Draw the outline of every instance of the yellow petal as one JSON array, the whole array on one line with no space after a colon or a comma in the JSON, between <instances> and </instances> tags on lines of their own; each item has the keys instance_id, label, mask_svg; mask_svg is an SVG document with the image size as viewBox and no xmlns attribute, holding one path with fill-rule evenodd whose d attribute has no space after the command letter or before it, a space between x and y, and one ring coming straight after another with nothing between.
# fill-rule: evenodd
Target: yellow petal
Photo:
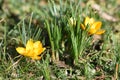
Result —
<instances>
[{"instance_id":1,"label":"yellow petal","mask_svg":"<svg viewBox=\"0 0 120 80\"><path fill-rule=\"evenodd\" d=\"M25 48L21 47L17 47L19 48L16 48L16 50L18 53L22 55L26 54L26 52Z\"/></svg>"},{"instance_id":2,"label":"yellow petal","mask_svg":"<svg viewBox=\"0 0 120 80\"><path fill-rule=\"evenodd\" d=\"M26 50L32 50L33 48L33 40L31 38L29 41L28 39L26 46Z\"/></svg>"},{"instance_id":3,"label":"yellow petal","mask_svg":"<svg viewBox=\"0 0 120 80\"><path fill-rule=\"evenodd\" d=\"M36 48L38 49L34 49L34 53L35 55L39 55L43 53L42 52L46 49L44 48Z\"/></svg>"},{"instance_id":4,"label":"yellow petal","mask_svg":"<svg viewBox=\"0 0 120 80\"><path fill-rule=\"evenodd\" d=\"M91 35L96 33L96 29L89 29L89 30L88 34Z\"/></svg>"},{"instance_id":5,"label":"yellow petal","mask_svg":"<svg viewBox=\"0 0 120 80\"><path fill-rule=\"evenodd\" d=\"M86 17L85 19L85 23L84 23L86 27L88 24L91 25L94 23L94 19L92 18Z\"/></svg>"},{"instance_id":6,"label":"yellow petal","mask_svg":"<svg viewBox=\"0 0 120 80\"><path fill-rule=\"evenodd\" d=\"M34 48L41 48L42 47L42 43L40 41L36 41L33 45Z\"/></svg>"},{"instance_id":7,"label":"yellow petal","mask_svg":"<svg viewBox=\"0 0 120 80\"><path fill-rule=\"evenodd\" d=\"M106 31L104 30L100 30L98 31L94 34L98 34L99 35L104 33Z\"/></svg>"},{"instance_id":8,"label":"yellow petal","mask_svg":"<svg viewBox=\"0 0 120 80\"><path fill-rule=\"evenodd\" d=\"M43 49L42 43L39 41L37 41L35 42L33 48L34 46L34 54L36 55L40 55L45 49L44 47Z\"/></svg>"},{"instance_id":9,"label":"yellow petal","mask_svg":"<svg viewBox=\"0 0 120 80\"><path fill-rule=\"evenodd\" d=\"M89 23L91 26L94 22L94 19L92 18L90 18Z\"/></svg>"},{"instance_id":10,"label":"yellow petal","mask_svg":"<svg viewBox=\"0 0 120 80\"><path fill-rule=\"evenodd\" d=\"M82 23L80 27L84 30L85 30L85 27Z\"/></svg>"},{"instance_id":11,"label":"yellow petal","mask_svg":"<svg viewBox=\"0 0 120 80\"><path fill-rule=\"evenodd\" d=\"M27 56L30 57L34 56L35 52L34 54L34 50L27 50L25 55L23 56Z\"/></svg>"},{"instance_id":12,"label":"yellow petal","mask_svg":"<svg viewBox=\"0 0 120 80\"><path fill-rule=\"evenodd\" d=\"M34 43L33 48L34 46L34 51L35 55L37 55L41 54L42 44L40 41L38 41Z\"/></svg>"},{"instance_id":13,"label":"yellow petal","mask_svg":"<svg viewBox=\"0 0 120 80\"><path fill-rule=\"evenodd\" d=\"M40 51L40 53L44 52L46 48L42 48Z\"/></svg>"},{"instance_id":14,"label":"yellow petal","mask_svg":"<svg viewBox=\"0 0 120 80\"><path fill-rule=\"evenodd\" d=\"M98 30L101 28L101 24L103 23L99 22L94 22L90 27L91 30L94 29L97 31Z\"/></svg>"},{"instance_id":15,"label":"yellow petal","mask_svg":"<svg viewBox=\"0 0 120 80\"><path fill-rule=\"evenodd\" d=\"M41 56L35 56L31 57L33 60L40 60L41 58Z\"/></svg>"},{"instance_id":16,"label":"yellow petal","mask_svg":"<svg viewBox=\"0 0 120 80\"><path fill-rule=\"evenodd\" d=\"M96 30L99 30L101 27L102 23L100 22L96 22L93 24L97 25L95 27Z\"/></svg>"},{"instance_id":17,"label":"yellow petal","mask_svg":"<svg viewBox=\"0 0 120 80\"><path fill-rule=\"evenodd\" d=\"M90 19L91 18L87 17L85 19L84 25L85 23L85 26L89 23Z\"/></svg>"}]
</instances>

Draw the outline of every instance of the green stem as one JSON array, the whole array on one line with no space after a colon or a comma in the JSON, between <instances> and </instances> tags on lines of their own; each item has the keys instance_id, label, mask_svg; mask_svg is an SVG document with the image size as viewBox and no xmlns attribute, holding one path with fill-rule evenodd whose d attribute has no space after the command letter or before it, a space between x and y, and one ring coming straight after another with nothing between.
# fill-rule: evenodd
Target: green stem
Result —
<instances>
[{"instance_id":1,"label":"green stem","mask_svg":"<svg viewBox=\"0 0 120 80\"><path fill-rule=\"evenodd\" d=\"M50 30L50 25L49 27L48 21L46 21L46 25L49 37L52 49L52 58L53 62L55 59L54 46L54 42L53 42L51 34L52 34Z\"/></svg>"}]
</instances>

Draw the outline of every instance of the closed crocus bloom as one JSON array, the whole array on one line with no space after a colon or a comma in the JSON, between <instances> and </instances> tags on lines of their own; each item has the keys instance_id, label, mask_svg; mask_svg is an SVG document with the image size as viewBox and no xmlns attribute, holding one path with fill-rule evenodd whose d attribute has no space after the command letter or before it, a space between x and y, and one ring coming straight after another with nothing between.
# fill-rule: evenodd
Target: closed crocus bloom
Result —
<instances>
[{"instance_id":1,"label":"closed crocus bloom","mask_svg":"<svg viewBox=\"0 0 120 80\"><path fill-rule=\"evenodd\" d=\"M68 20L69 22L72 26L76 26L76 22L75 18L72 18L72 17Z\"/></svg>"},{"instance_id":2,"label":"closed crocus bloom","mask_svg":"<svg viewBox=\"0 0 120 80\"><path fill-rule=\"evenodd\" d=\"M27 41L26 48L22 47L17 47L16 49L18 53L24 56L29 57L33 59L37 60L41 59L40 53L41 55L43 51L44 53L45 48L43 47L41 42L39 41L33 42L33 40L31 39Z\"/></svg>"},{"instance_id":3,"label":"closed crocus bloom","mask_svg":"<svg viewBox=\"0 0 120 80\"><path fill-rule=\"evenodd\" d=\"M90 29L89 27L88 34L90 35L95 34L99 34L99 35L104 33L106 31L101 29L102 22L99 21L95 22L93 18L86 17L84 23L85 24L81 24L81 28L84 30L85 30L87 25L89 25Z\"/></svg>"}]
</instances>

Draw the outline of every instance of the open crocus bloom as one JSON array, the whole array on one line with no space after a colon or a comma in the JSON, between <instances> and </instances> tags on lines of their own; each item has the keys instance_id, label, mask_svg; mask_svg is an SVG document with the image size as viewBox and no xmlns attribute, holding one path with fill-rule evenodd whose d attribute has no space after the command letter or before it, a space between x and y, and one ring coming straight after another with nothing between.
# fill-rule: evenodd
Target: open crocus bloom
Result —
<instances>
[{"instance_id":1,"label":"open crocus bloom","mask_svg":"<svg viewBox=\"0 0 120 80\"><path fill-rule=\"evenodd\" d=\"M24 56L29 57L36 60L42 59L41 58L40 54L46 49L44 47L43 49L42 43L39 41L33 42L33 40L31 39L27 41L26 48L22 47L17 47L16 49L18 53Z\"/></svg>"},{"instance_id":2,"label":"open crocus bloom","mask_svg":"<svg viewBox=\"0 0 120 80\"><path fill-rule=\"evenodd\" d=\"M106 31L104 30L99 29L101 28L102 22L99 21L95 22L93 18L86 17L84 23L85 24L81 24L81 28L84 30L85 30L87 25L91 26L90 27L88 31L89 36L90 35L95 34L99 34L99 35L104 33Z\"/></svg>"}]
</instances>

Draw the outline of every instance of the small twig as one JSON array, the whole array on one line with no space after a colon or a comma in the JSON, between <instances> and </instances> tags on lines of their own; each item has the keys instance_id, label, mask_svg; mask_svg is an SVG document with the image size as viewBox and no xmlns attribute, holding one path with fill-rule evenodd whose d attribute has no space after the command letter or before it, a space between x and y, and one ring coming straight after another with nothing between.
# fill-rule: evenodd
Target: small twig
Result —
<instances>
[{"instance_id":1,"label":"small twig","mask_svg":"<svg viewBox=\"0 0 120 80\"><path fill-rule=\"evenodd\" d=\"M115 79L118 80L118 72L119 64L117 62L116 66L115 75Z\"/></svg>"},{"instance_id":2,"label":"small twig","mask_svg":"<svg viewBox=\"0 0 120 80\"><path fill-rule=\"evenodd\" d=\"M0 21L0 24L3 20L4 22L4 18L3 17Z\"/></svg>"}]
</instances>

